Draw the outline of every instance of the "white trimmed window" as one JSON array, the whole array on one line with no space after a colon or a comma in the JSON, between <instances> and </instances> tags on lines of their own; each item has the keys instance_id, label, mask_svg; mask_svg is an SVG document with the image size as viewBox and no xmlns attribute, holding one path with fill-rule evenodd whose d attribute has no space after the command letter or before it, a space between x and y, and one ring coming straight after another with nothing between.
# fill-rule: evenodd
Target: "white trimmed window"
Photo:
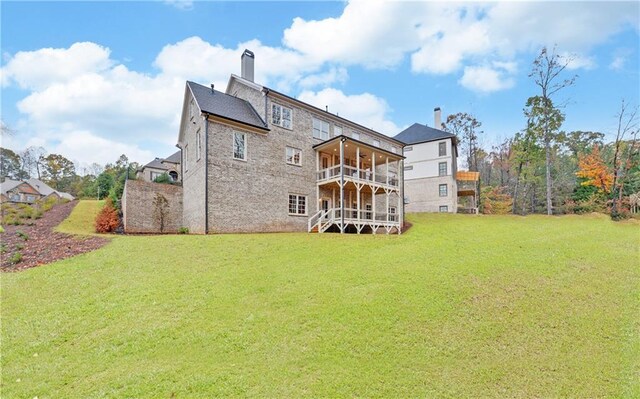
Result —
<instances>
[{"instance_id":1,"label":"white trimmed window","mask_svg":"<svg viewBox=\"0 0 640 399\"><path fill-rule=\"evenodd\" d=\"M334 136L339 136L343 134L342 129L342 127L338 126L334 126Z\"/></svg>"},{"instance_id":2,"label":"white trimmed window","mask_svg":"<svg viewBox=\"0 0 640 399\"><path fill-rule=\"evenodd\" d=\"M380 141L376 139L374 139L373 142L373 146L378 147L380 147Z\"/></svg>"},{"instance_id":3,"label":"white trimmed window","mask_svg":"<svg viewBox=\"0 0 640 399\"><path fill-rule=\"evenodd\" d=\"M233 158L239 160L246 160L247 151L246 140L246 134L242 133L234 132L233 135Z\"/></svg>"},{"instance_id":4,"label":"white trimmed window","mask_svg":"<svg viewBox=\"0 0 640 399\"><path fill-rule=\"evenodd\" d=\"M196 133L196 159L199 160L200 160L201 156L201 152L202 148L201 143L201 134L199 129Z\"/></svg>"},{"instance_id":5,"label":"white trimmed window","mask_svg":"<svg viewBox=\"0 0 640 399\"><path fill-rule=\"evenodd\" d=\"M444 213L448 212L448 206L444 205L446 206L439 206L439 212Z\"/></svg>"},{"instance_id":6,"label":"white trimmed window","mask_svg":"<svg viewBox=\"0 0 640 399\"><path fill-rule=\"evenodd\" d=\"M189 108L189 112L190 120L193 120L195 115L195 104L193 99L190 100Z\"/></svg>"},{"instance_id":7,"label":"white trimmed window","mask_svg":"<svg viewBox=\"0 0 640 399\"><path fill-rule=\"evenodd\" d=\"M293 194L289 194L289 209L288 213L291 215L306 215L307 213L306 211L307 197L302 195Z\"/></svg>"},{"instance_id":8,"label":"white trimmed window","mask_svg":"<svg viewBox=\"0 0 640 399\"><path fill-rule=\"evenodd\" d=\"M447 155L446 146L446 142L441 142L437 145L439 145L439 156L445 156Z\"/></svg>"},{"instance_id":9,"label":"white trimmed window","mask_svg":"<svg viewBox=\"0 0 640 399\"><path fill-rule=\"evenodd\" d=\"M441 162L438 164L439 172L439 176L446 176L447 174L447 163L445 162Z\"/></svg>"},{"instance_id":10,"label":"white trimmed window","mask_svg":"<svg viewBox=\"0 0 640 399\"><path fill-rule=\"evenodd\" d=\"M299 149L291 147L286 147L286 163L289 164L294 165L301 166L301 159L302 151Z\"/></svg>"},{"instance_id":11,"label":"white trimmed window","mask_svg":"<svg viewBox=\"0 0 640 399\"><path fill-rule=\"evenodd\" d=\"M398 151L397 147L393 146L392 145L391 151L392 153L397 154L398 152Z\"/></svg>"},{"instance_id":12,"label":"white trimmed window","mask_svg":"<svg viewBox=\"0 0 640 399\"><path fill-rule=\"evenodd\" d=\"M184 168L186 172L188 169L189 162L188 161L188 145L185 145L184 150Z\"/></svg>"},{"instance_id":13,"label":"white trimmed window","mask_svg":"<svg viewBox=\"0 0 640 399\"><path fill-rule=\"evenodd\" d=\"M396 221L397 215L397 211L396 207L389 207L388 210L389 221Z\"/></svg>"},{"instance_id":14,"label":"white trimmed window","mask_svg":"<svg viewBox=\"0 0 640 399\"><path fill-rule=\"evenodd\" d=\"M278 104L272 103L272 124L280 126L288 129L292 129L292 109L283 106Z\"/></svg>"},{"instance_id":15,"label":"white trimmed window","mask_svg":"<svg viewBox=\"0 0 640 399\"><path fill-rule=\"evenodd\" d=\"M319 119L314 118L312 119L313 123L313 137L316 138L324 140L328 140L329 138L329 123L321 120Z\"/></svg>"},{"instance_id":16,"label":"white trimmed window","mask_svg":"<svg viewBox=\"0 0 640 399\"><path fill-rule=\"evenodd\" d=\"M440 184L439 187L439 196L442 197L447 197L448 195L448 188L447 184Z\"/></svg>"},{"instance_id":17,"label":"white trimmed window","mask_svg":"<svg viewBox=\"0 0 640 399\"><path fill-rule=\"evenodd\" d=\"M356 132L357 131L352 131L352 138L356 140L360 140L360 133Z\"/></svg>"}]
</instances>

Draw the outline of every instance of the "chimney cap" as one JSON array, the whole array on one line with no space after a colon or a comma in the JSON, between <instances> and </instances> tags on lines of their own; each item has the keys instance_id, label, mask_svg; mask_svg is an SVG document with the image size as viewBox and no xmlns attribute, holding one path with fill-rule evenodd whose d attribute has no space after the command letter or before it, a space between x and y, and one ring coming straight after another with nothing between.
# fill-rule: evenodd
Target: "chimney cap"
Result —
<instances>
[{"instance_id":1,"label":"chimney cap","mask_svg":"<svg viewBox=\"0 0 640 399\"><path fill-rule=\"evenodd\" d=\"M245 49L241 57L247 56L253 58L254 58L254 53L251 51L247 49Z\"/></svg>"},{"instance_id":2,"label":"chimney cap","mask_svg":"<svg viewBox=\"0 0 640 399\"><path fill-rule=\"evenodd\" d=\"M434 107L434 111L441 111L441 108L440 107L436 107L435 109Z\"/></svg>"}]
</instances>

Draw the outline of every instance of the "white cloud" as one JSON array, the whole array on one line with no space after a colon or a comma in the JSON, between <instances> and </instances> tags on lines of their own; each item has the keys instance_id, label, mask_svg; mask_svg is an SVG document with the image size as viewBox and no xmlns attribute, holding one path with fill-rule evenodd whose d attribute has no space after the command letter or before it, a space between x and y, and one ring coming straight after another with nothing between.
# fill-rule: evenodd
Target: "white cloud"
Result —
<instances>
[{"instance_id":1,"label":"white cloud","mask_svg":"<svg viewBox=\"0 0 640 399\"><path fill-rule=\"evenodd\" d=\"M596 68L596 63L594 57L577 54L572 54L564 53L560 55L567 60L567 69L569 70L584 69L588 70Z\"/></svg>"},{"instance_id":2,"label":"white cloud","mask_svg":"<svg viewBox=\"0 0 640 399\"><path fill-rule=\"evenodd\" d=\"M297 97L302 101L306 102L322 109L328 108L329 112L333 113L367 127L390 136L393 136L401 130L395 123L388 119L388 115L391 110L386 101L372 94L368 93L353 95L348 95L339 90L332 88L327 88L318 92L308 91L303 92Z\"/></svg>"},{"instance_id":3,"label":"white cloud","mask_svg":"<svg viewBox=\"0 0 640 399\"><path fill-rule=\"evenodd\" d=\"M611 69L615 71L619 71L623 70L629 58L633 52L630 48L617 48L614 53L612 60L609 65L609 69Z\"/></svg>"},{"instance_id":4,"label":"white cloud","mask_svg":"<svg viewBox=\"0 0 640 399\"><path fill-rule=\"evenodd\" d=\"M515 79L506 75L506 71L498 68L486 66L470 66L464 68L464 73L459 82L462 86L477 93L486 94L493 92L510 88L515 85Z\"/></svg>"},{"instance_id":5,"label":"white cloud","mask_svg":"<svg viewBox=\"0 0 640 399\"><path fill-rule=\"evenodd\" d=\"M348 73L346 68L342 67L333 67L325 72L306 76L299 81L299 85L304 88L311 88L317 86L325 86L336 83L345 83L348 78Z\"/></svg>"},{"instance_id":6,"label":"white cloud","mask_svg":"<svg viewBox=\"0 0 640 399\"><path fill-rule=\"evenodd\" d=\"M165 0L164 2L165 4L170 5L178 9L183 10L192 10L194 5L192 0Z\"/></svg>"},{"instance_id":7,"label":"white cloud","mask_svg":"<svg viewBox=\"0 0 640 399\"><path fill-rule=\"evenodd\" d=\"M112 163L122 154L126 154L131 161L143 162L147 162L158 156L167 156L171 154L152 154L150 151L141 149L138 146L120 142L96 136L87 131L74 131L65 134L56 145L47 149L52 153L62 154L66 157L81 164L88 164L95 162L103 165L107 163ZM91 154L91 162L87 161L86 154Z\"/></svg>"}]
</instances>

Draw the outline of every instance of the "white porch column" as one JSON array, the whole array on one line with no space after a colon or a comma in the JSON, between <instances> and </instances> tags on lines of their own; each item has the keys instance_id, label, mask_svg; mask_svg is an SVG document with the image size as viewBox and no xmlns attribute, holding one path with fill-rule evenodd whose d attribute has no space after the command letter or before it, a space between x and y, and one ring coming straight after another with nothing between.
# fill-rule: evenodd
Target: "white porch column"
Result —
<instances>
[{"instance_id":1,"label":"white porch column","mask_svg":"<svg viewBox=\"0 0 640 399\"><path fill-rule=\"evenodd\" d=\"M399 199L398 210L400 214L399 219L400 223L398 232L400 233L403 227L404 221L404 170L403 161L401 158L398 162L398 171Z\"/></svg>"},{"instance_id":2,"label":"white porch column","mask_svg":"<svg viewBox=\"0 0 640 399\"><path fill-rule=\"evenodd\" d=\"M360 194L361 186L359 182L360 180L360 150L359 146L357 146L356 151L356 159L357 179L358 183L356 183L357 193L357 214L358 230L360 227L360 218L361 198L361 192Z\"/></svg>"},{"instance_id":3,"label":"white porch column","mask_svg":"<svg viewBox=\"0 0 640 399\"><path fill-rule=\"evenodd\" d=\"M341 219L340 230L340 234L344 233L344 174L344 138L341 138L340 141L340 203L341 201L340 208Z\"/></svg>"},{"instance_id":4,"label":"white porch column","mask_svg":"<svg viewBox=\"0 0 640 399\"><path fill-rule=\"evenodd\" d=\"M372 151L371 160L372 158L372 176L373 180L372 189L372 216L373 218L372 223L375 224L376 222L376 189L375 184L377 184L376 181L376 156L375 152ZM375 232L377 231L373 230L373 234L377 233Z\"/></svg>"},{"instance_id":5,"label":"white porch column","mask_svg":"<svg viewBox=\"0 0 640 399\"><path fill-rule=\"evenodd\" d=\"M320 156L319 151L316 151L316 211L317 213L320 209L320 191L318 181L319 174L320 168Z\"/></svg>"}]
</instances>

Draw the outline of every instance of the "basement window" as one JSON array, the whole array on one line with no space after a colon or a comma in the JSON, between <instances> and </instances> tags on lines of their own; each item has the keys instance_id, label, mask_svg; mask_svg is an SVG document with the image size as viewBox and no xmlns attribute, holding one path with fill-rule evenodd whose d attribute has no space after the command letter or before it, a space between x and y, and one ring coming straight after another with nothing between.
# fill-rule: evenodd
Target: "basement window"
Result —
<instances>
[{"instance_id":1,"label":"basement window","mask_svg":"<svg viewBox=\"0 0 640 399\"><path fill-rule=\"evenodd\" d=\"M448 206L444 205L446 206L441 206L439 207L439 211L440 213L444 213L448 212Z\"/></svg>"}]
</instances>

